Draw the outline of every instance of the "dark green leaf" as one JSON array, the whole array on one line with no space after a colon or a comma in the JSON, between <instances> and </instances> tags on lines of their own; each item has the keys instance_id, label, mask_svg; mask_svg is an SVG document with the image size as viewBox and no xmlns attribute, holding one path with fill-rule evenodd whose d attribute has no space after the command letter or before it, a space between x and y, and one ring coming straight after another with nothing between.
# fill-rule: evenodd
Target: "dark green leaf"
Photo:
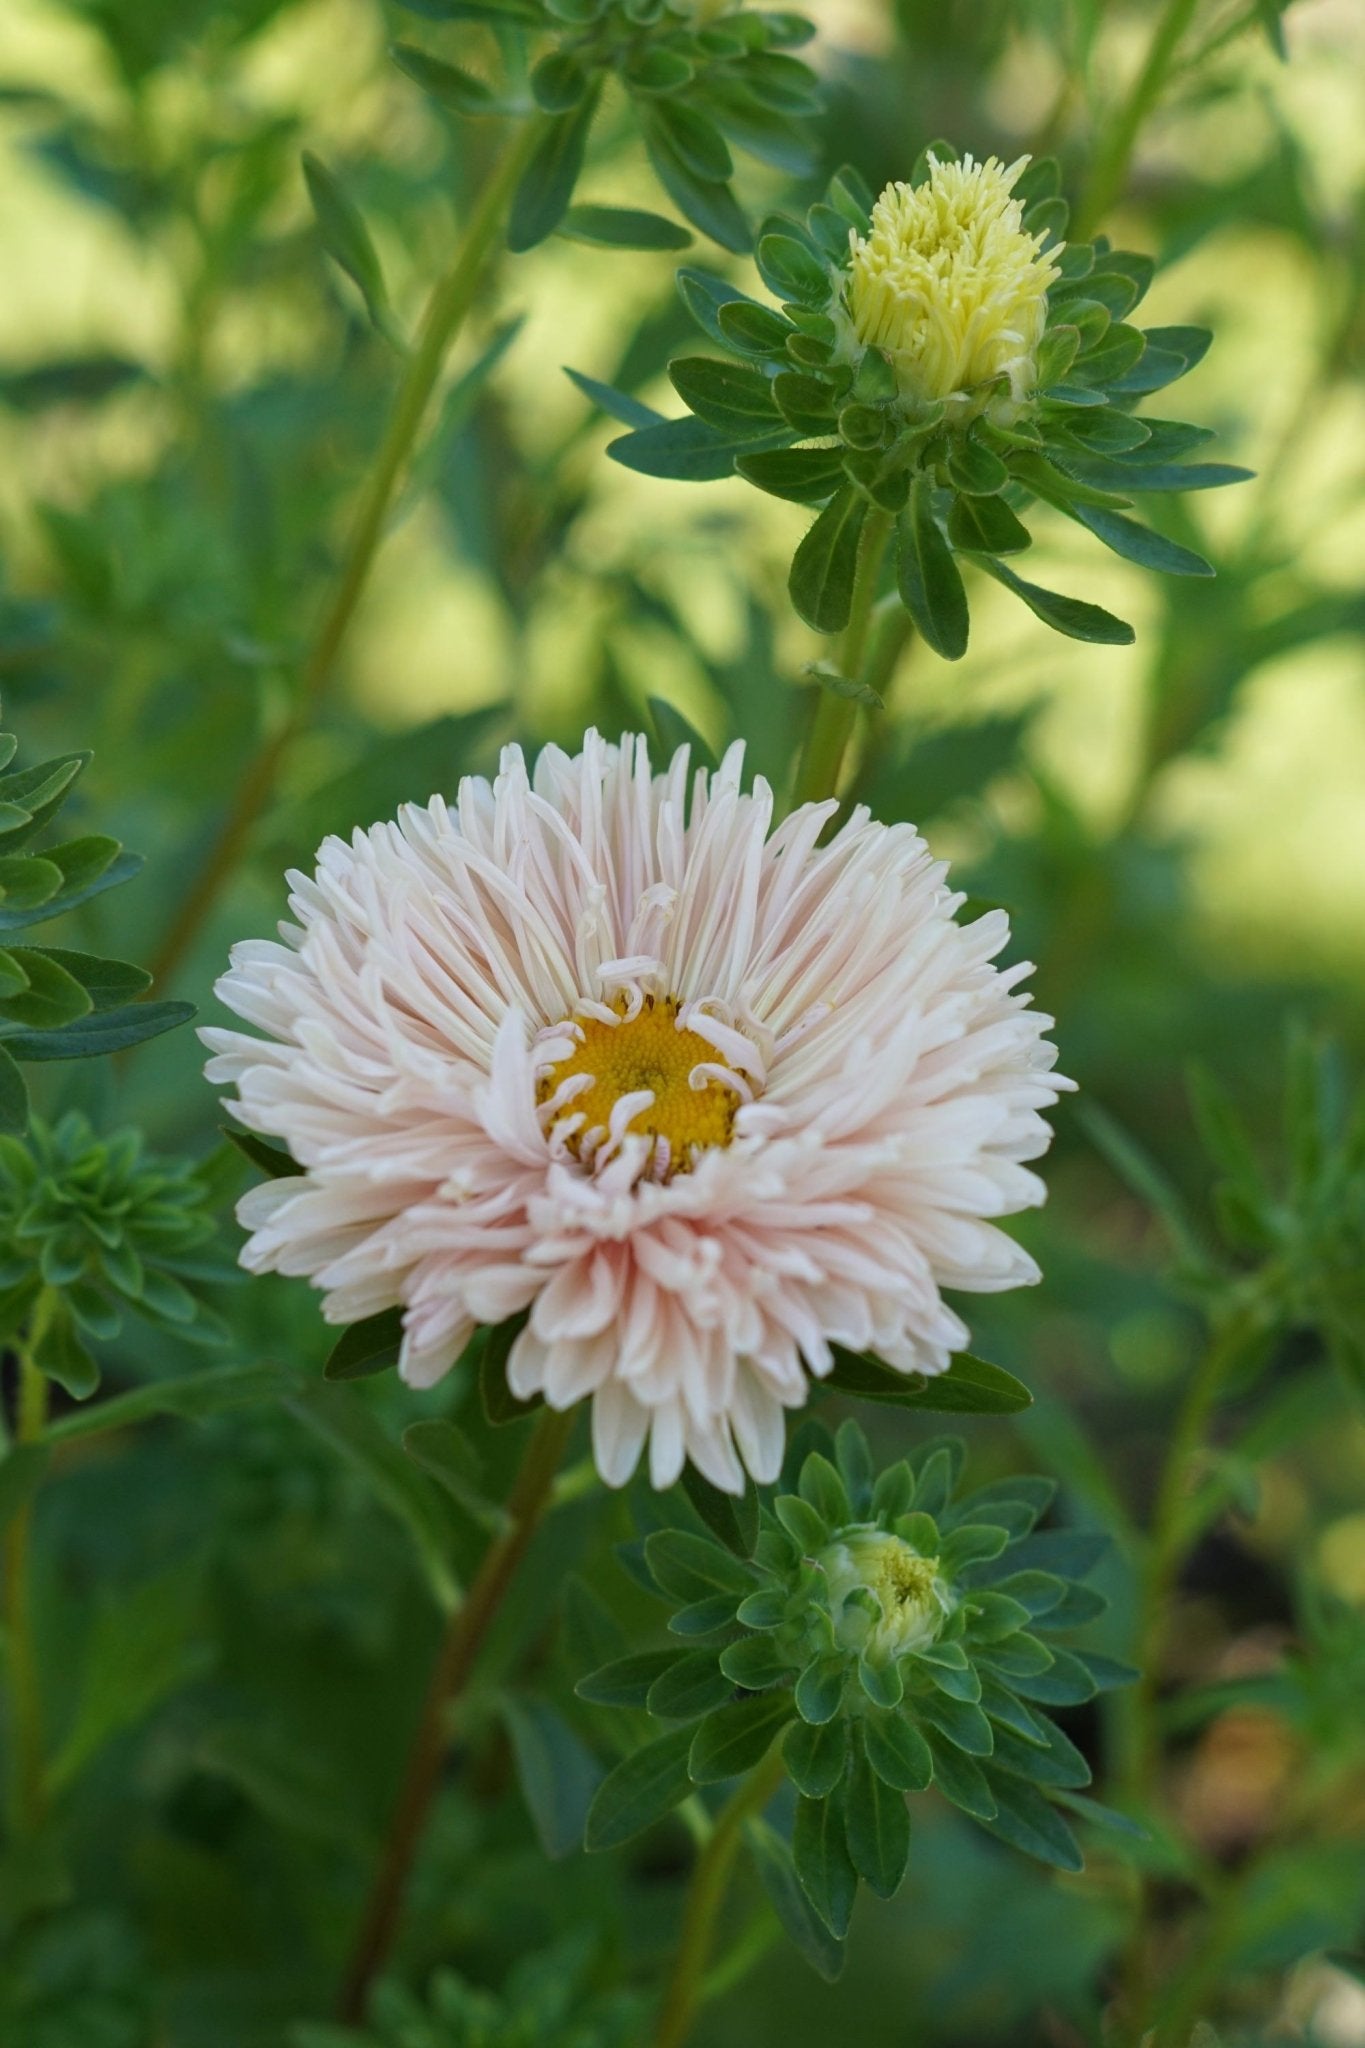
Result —
<instances>
[{"instance_id":1,"label":"dark green leaf","mask_svg":"<svg viewBox=\"0 0 1365 2048\"><path fill-rule=\"evenodd\" d=\"M785 1690L755 1695L719 1708L705 1719L695 1733L689 1758L689 1772L696 1783L714 1783L741 1775L763 1759L778 1731L791 1719L795 1711L791 1693Z\"/></svg>"},{"instance_id":2,"label":"dark green leaf","mask_svg":"<svg viewBox=\"0 0 1365 2048\"><path fill-rule=\"evenodd\" d=\"M391 49L392 59L400 70L439 103L458 113L466 115L487 115L503 111L495 93L484 81L457 65L437 58L414 46L398 44Z\"/></svg>"},{"instance_id":3,"label":"dark green leaf","mask_svg":"<svg viewBox=\"0 0 1365 2048\"><path fill-rule=\"evenodd\" d=\"M505 1695L500 1706L511 1741L520 1786L546 1857L560 1859L581 1847L587 1814L602 1775L594 1758L549 1702L529 1695Z\"/></svg>"},{"instance_id":4,"label":"dark green leaf","mask_svg":"<svg viewBox=\"0 0 1365 2048\"><path fill-rule=\"evenodd\" d=\"M853 1866L879 1897L890 1898L900 1886L910 1857L910 1824L905 1795L884 1782L870 1766L861 1742L855 1742L852 1767L845 1804L846 1841Z\"/></svg>"},{"instance_id":5,"label":"dark green leaf","mask_svg":"<svg viewBox=\"0 0 1365 2048\"><path fill-rule=\"evenodd\" d=\"M303 1171L285 1148L269 1142L253 1132L230 1126L220 1126L224 1137L236 1150L270 1178L298 1177Z\"/></svg>"},{"instance_id":6,"label":"dark green leaf","mask_svg":"<svg viewBox=\"0 0 1365 2048\"><path fill-rule=\"evenodd\" d=\"M966 1353L956 1354L946 1372L937 1375L905 1374L870 1356L852 1353L835 1346L833 1370L824 1384L863 1398L897 1405L953 1413L1016 1413L1031 1405L1032 1397L1023 1383L1001 1368Z\"/></svg>"},{"instance_id":7,"label":"dark green leaf","mask_svg":"<svg viewBox=\"0 0 1365 2048\"><path fill-rule=\"evenodd\" d=\"M822 1798L832 1792L843 1776L848 1754L847 1724L840 1718L819 1725L799 1720L788 1727L783 1745L783 1754L788 1774L800 1793L811 1799Z\"/></svg>"},{"instance_id":8,"label":"dark green leaf","mask_svg":"<svg viewBox=\"0 0 1365 2048\"><path fill-rule=\"evenodd\" d=\"M691 1721L727 1704L733 1698L734 1682L722 1671L715 1651L707 1649L685 1653L656 1678L647 1695L648 1710L658 1718Z\"/></svg>"},{"instance_id":9,"label":"dark green leaf","mask_svg":"<svg viewBox=\"0 0 1365 2048\"><path fill-rule=\"evenodd\" d=\"M12 1056L31 1061L99 1056L125 1049L181 1025L194 1015L194 1005L183 1002L140 1003L99 1015L88 1016L49 1032L17 1031L7 1035L4 1042Z\"/></svg>"},{"instance_id":10,"label":"dark green leaf","mask_svg":"<svg viewBox=\"0 0 1365 2048\"><path fill-rule=\"evenodd\" d=\"M985 1772L998 1808L994 1817L983 1822L990 1832L1014 1847L1051 1866L1069 1872L1079 1872L1085 1864L1071 1830L1047 1799L1032 1785L988 1766Z\"/></svg>"},{"instance_id":11,"label":"dark green leaf","mask_svg":"<svg viewBox=\"0 0 1365 2048\"><path fill-rule=\"evenodd\" d=\"M324 1377L331 1381L346 1381L363 1378L385 1371L397 1364L403 1335L403 1311L399 1306L382 1311L347 1328L332 1349L324 1366Z\"/></svg>"},{"instance_id":12,"label":"dark green leaf","mask_svg":"<svg viewBox=\"0 0 1365 2048\"><path fill-rule=\"evenodd\" d=\"M1058 594L1026 581L989 555L976 558L983 569L1017 597L1046 624L1068 637L1098 644L1131 645L1135 638L1134 628L1097 605Z\"/></svg>"},{"instance_id":13,"label":"dark green leaf","mask_svg":"<svg viewBox=\"0 0 1365 2048\"><path fill-rule=\"evenodd\" d=\"M836 1982L844 1966L843 1944L833 1936L813 1908L797 1877L791 1847L765 1822L753 1819L746 1824L746 1833L761 1881L785 1934L826 1983Z\"/></svg>"},{"instance_id":14,"label":"dark green leaf","mask_svg":"<svg viewBox=\"0 0 1365 2048\"><path fill-rule=\"evenodd\" d=\"M536 245L554 231L566 213L583 164L588 136L597 105L598 89L593 88L571 112L545 118L542 135L513 196L507 231L507 246L518 254Z\"/></svg>"},{"instance_id":15,"label":"dark green leaf","mask_svg":"<svg viewBox=\"0 0 1365 2048\"><path fill-rule=\"evenodd\" d=\"M655 251L659 250L676 251L689 246L693 238L685 228L661 215L639 209L619 208L596 204L581 204L570 207L559 227L560 234L575 240L597 246Z\"/></svg>"},{"instance_id":16,"label":"dark green leaf","mask_svg":"<svg viewBox=\"0 0 1365 2048\"><path fill-rule=\"evenodd\" d=\"M834 1797L817 1800L802 1797L798 1801L792 1841L794 1867L801 1887L820 1919L840 1942L846 1936L857 1887L857 1875L849 1856L842 1814Z\"/></svg>"},{"instance_id":17,"label":"dark green leaf","mask_svg":"<svg viewBox=\"0 0 1365 2048\"><path fill-rule=\"evenodd\" d=\"M675 359L669 366L669 376L680 396L695 414L736 441L752 440L769 436L781 421L773 400L771 380L760 370L747 364L701 357Z\"/></svg>"},{"instance_id":18,"label":"dark green leaf","mask_svg":"<svg viewBox=\"0 0 1365 2048\"><path fill-rule=\"evenodd\" d=\"M610 1772L596 1791L587 1816L584 1845L589 1851L602 1851L621 1845L660 1819L693 1790L687 1764L693 1737L689 1726L671 1730L631 1754Z\"/></svg>"},{"instance_id":19,"label":"dark green leaf","mask_svg":"<svg viewBox=\"0 0 1365 2048\"><path fill-rule=\"evenodd\" d=\"M623 1657L603 1666L580 1679L574 1688L578 1696L589 1703L610 1707L643 1708L654 1682L680 1662L687 1661L689 1654L674 1649L638 1653Z\"/></svg>"},{"instance_id":20,"label":"dark green leaf","mask_svg":"<svg viewBox=\"0 0 1365 2048\"><path fill-rule=\"evenodd\" d=\"M841 632L849 620L861 535L868 508L866 498L849 484L838 491L800 543L791 566L788 588L795 608L805 622L821 633Z\"/></svg>"},{"instance_id":21,"label":"dark green leaf","mask_svg":"<svg viewBox=\"0 0 1365 2048\"><path fill-rule=\"evenodd\" d=\"M1067 508L1072 517L1085 526L1117 554L1144 567L1171 574L1189 576L1212 576L1215 570L1205 558L1115 511L1075 503Z\"/></svg>"},{"instance_id":22,"label":"dark green leaf","mask_svg":"<svg viewBox=\"0 0 1365 2048\"><path fill-rule=\"evenodd\" d=\"M945 659L956 660L965 653L968 637L968 612L965 591L951 551L934 517L932 484L923 476L915 478L908 505L899 522L898 575L901 597L926 643Z\"/></svg>"}]
</instances>

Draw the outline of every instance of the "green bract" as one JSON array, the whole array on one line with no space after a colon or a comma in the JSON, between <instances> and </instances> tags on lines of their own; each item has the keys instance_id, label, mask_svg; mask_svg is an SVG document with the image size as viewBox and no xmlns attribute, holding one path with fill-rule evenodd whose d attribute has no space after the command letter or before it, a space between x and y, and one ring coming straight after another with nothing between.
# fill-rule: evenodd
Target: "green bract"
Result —
<instances>
[{"instance_id":1,"label":"green bract","mask_svg":"<svg viewBox=\"0 0 1365 2048\"><path fill-rule=\"evenodd\" d=\"M677 246L671 224L633 209L586 207L566 219L604 85L612 77L627 93L656 176L676 206L701 231L731 250L745 252L752 242L748 224L731 190L731 144L789 173L809 169L810 155L798 125L820 108L817 84L808 67L787 52L811 38L813 26L798 14L704 4L704 0L403 0L415 13L439 21L480 22L496 30L505 51L516 51L508 72L529 68L529 88L544 117L541 133L513 197L507 240L514 251L529 248L558 228L596 242L647 248ZM394 55L401 68L442 104L461 114L496 114L520 111L511 81L495 86L427 51L400 44Z\"/></svg>"},{"instance_id":2,"label":"green bract","mask_svg":"<svg viewBox=\"0 0 1365 2048\"><path fill-rule=\"evenodd\" d=\"M790 1854L803 1896L830 1937L843 1941L860 1877L883 1897L897 1890L909 1862L910 1818L904 1795L933 1786L991 1832L1042 1861L1070 1870L1081 1867L1079 1849L1054 1800L1073 1805L1091 1770L1045 1709L1077 1705L1136 1674L1069 1640L1105 1610L1104 1598L1081 1583L1103 1554L1104 1539L1071 1529L1034 1531L1055 1490L1050 1479L1017 1476L960 1494L961 1442L939 1437L876 1476L862 1430L845 1421L835 1440L800 1457L795 1492L764 1493L753 1534L729 1503L701 1498L709 1519L655 1529L642 1543L643 1570L675 1609L668 1625L680 1647L626 1658L581 1680L578 1693L596 1704L642 1707L671 1727L611 1771L596 1795L586 1830L589 1848L614 1846L657 1818L694 1789L752 1770L780 1738L782 1764L798 1795ZM1124 1824L1090 1801L1078 1802L1087 1817ZM766 1841L770 1859L783 1849L775 1835Z\"/></svg>"},{"instance_id":3,"label":"green bract","mask_svg":"<svg viewBox=\"0 0 1365 2048\"><path fill-rule=\"evenodd\" d=\"M185 1284L186 1280L231 1278L231 1270L196 1255L216 1230L205 1189L185 1163L146 1156L139 1133L128 1129L101 1139L82 1116L71 1113L51 1127L36 1118L26 1138L0 1137L0 1340L27 1329L26 1346L35 1364L79 1399L95 1391L100 1372L83 1339L108 1340L118 1335L127 1308L194 1341L216 1341L221 1327Z\"/></svg>"},{"instance_id":4,"label":"green bract","mask_svg":"<svg viewBox=\"0 0 1365 2048\"><path fill-rule=\"evenodd\" d=\"M178 1002L134 1003L150 982L150 975L134 965L63 948L31 945L20 935L132 877L141 866L140 857L124 852L117 840L99 835L79 836L33 852L30 843L57 814L91 756L76 752L0 776L0 1054L0 1132L22 1133L28 1121L28 1093L16 1062L75 1058L117 1051L165 1031L193 1015L193 1005ZM18 744L13 735L0 733L0 767L10 764Z\"/></svg>"},{"instance_id":5,"label":"green bract","mask_svg":"<svg viewBox=\"0 0 1365 2048\"><path fill-rule=\"evenodd\" d=\"M589 395L635 430L610 445L615 460L646 474L695 481L738 474L772 495L823 509L793 557L789 591L801 616L819 632L836 633L848 624L861 543L870 517L897 524L895 587L927 644L949 660L965 653L970 619L959 561L975 562L1057 631L1077 639L1127 644L1133 629L1098 606L1038 588L1005 562L1032 543L1022 516L1036 500L1054 506L1128 560L1178 575L1211 575L1207 561L1127 516L1135 494L1211 488L1250 474L1232 466L1182 461L1211 434L1198 426L1135 417L1135 407L1200 361L1211 337L1192 326L1139 330L1127 321L1154 275L1151 259L1108 244L1062 244L1067 214L1055 161L1033 163L1014 183L1024 226L1061 273L1050 288L1031 392L1011 392L1008 376L972 392L970 404L917 401L902 389L888 354L860 342L848 309L852 235L868 235L874 199L856 171L844 168L802 222L780 215L765 220L757 241L756 264L781 309L754 300L725 279L689 267L678 274L683 299L706 336L728 354L679 358L669 372L692 417L642 419L638 401L594 383ZM947 145L935 144L936 163L956 158ZM917 186L928 176L928 152L911 181Z\"/></svg>"}]
</instances>

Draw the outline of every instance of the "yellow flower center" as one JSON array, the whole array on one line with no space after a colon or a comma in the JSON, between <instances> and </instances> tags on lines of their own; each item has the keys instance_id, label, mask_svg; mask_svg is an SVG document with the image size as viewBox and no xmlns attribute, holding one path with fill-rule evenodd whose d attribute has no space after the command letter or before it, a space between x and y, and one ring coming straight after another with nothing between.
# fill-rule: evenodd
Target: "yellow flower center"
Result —
<instances>
[{"instance_id":1,"label":"yellow flower center","mask_svg":"<svg viewBox=\"0 0 1365 2048\"><path fill-rule=\"evenodd\" d=\"M918 402L957 399L959 414L979 390L976 412L988 402L989 389L1005 377L1013 403L1026 399L1034 386L1034 358L1046 326L1048 287L1061 273L1042 249L1043 238L1023 229L1023 204L1010 193L1027 157L1006 168L995 157L980 165L970 159L942 164L930 158L930 175L918 188L899 182L887 186L874 206L868 237L852 236L848 308L859 341L884 351L893 362L903 393Z\"/></svg>"},{"instance_id":2,"label":"yellow flower center","mask_svg":"<svg viewBox=\"0 0 1365 2048\"><path fill-rule=\"evenodd\" d=\"M737 1089L706 1073L694 1080L698 1067L732 1069L710 1041L679 1023L680 998L646 995L636 1016L627 1017L624 995L613 1004L622 1021L611 1023L587 1016L572 1020L580 1041L571 1056L552 1065L537 1083L538 1102L545 1104L571 1076L591 1076L591 1085L570 1096L553 1120L553 1128L572 1124L564 1139L573 1156L587 1160L596 1152L610 1131L612 1112L622 1097L648 1090L654 1099L628 1119L626 1132L651 1139L651 1166L659 1178L691 1170L697 1153L712 1146L727 1146L733 1138L735 1113L743 1097Z\"/></svg>"},{"instance_id":3,"label":"yellow flower center","mask_svg":"<svg viewBox=\"0 0 1365 2048\"><path fill-rule=\"evenodd\" d=\"M822 1554L836 1634L843 1646L880 1661L925 1647L937 1637L951 1600L940 1574L938 1558L926 1558L896 1535L873 1528L847 1530Z\"/></svg>"}]
</instances>

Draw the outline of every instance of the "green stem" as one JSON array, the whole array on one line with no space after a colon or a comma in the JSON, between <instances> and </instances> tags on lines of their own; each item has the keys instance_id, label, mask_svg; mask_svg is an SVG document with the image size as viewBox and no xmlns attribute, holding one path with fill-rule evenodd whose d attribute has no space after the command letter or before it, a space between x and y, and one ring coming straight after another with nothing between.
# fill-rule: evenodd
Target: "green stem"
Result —
<instances>
[{"instance_id":1,"label":"green stem","mask_svg":"<svg viewBox=\"0 0 1365 2048\"><path fill-rule=\"evenodd\" d=\"M1150 1806L1155 1799L1162 1755L1157 1708L1173 1596L1183 1562L1196 1531L1187 1514L1188 1492L1194 1466L1228 1376L1254 1332L1246 1317L1236 1315L1214 1335L1185 1392L1159 1478L1140 1590L1137 1639L1140 1676L1127 1700L1120 1778L1138 1811ZM1135 2039L1142 2033L1151 1990L1147 1967L1149 1889L1140 1879L1135 1922L1124 1971L1130 2025Z\"/></svg>"},{"instance_id":2,"label":"green stem","mask_svg":"<svg viewBox=\"0 0 1365 2048\"><path fill-rule=\"evenodd\" d=\"M386 1959L396 1933L411 1872L439 1784L447 1748L450 1708L467 1684L483 1644L550 1500L558 1467L574 1421L573 1412L561 1413L546 1407L541 1410L507 1502L507 1528L488 1548L438 1651L402 1783L338 2004L341 2020L353 2024L363 2020L371 1983Z\"/></svg>"},{"instance_id":3,"label":"green stem","mask_svg":"<svg viewBox=\"0 0 1365 2048\"><path fill-rule=\"evenodd\" d=\"M433 290L397 395L395 406L358 504L339 579L307 659L293 708L248 763L207 857L177 911L155 963L154 977L162 982L179 963L238 862L253 827L274 789L282 762L309 725L327 689L337 657L365 587L398 486L410 460L447 357L469 313L512 194L542 133L541 118L526 118L478 196L452 266Z\"/></svg>"},{"instance_id":4,"label":"green stem","mask_svg":"<svg viewBox=\"0 0 1365 2048\"><path fill-rule=\"evenodd\" d=\"M813 718L798 769L793 795L793 806L824 799L836 793L846 749L855 726L858 706L855 701L818 686ZM839 672L851 682L865 681L863 676L882 560L893 522L891 513L878 509L869 516L863 533L849 619L839 644Z\"/></svg>"},{"instance_id":5,"label":"green stem","mask_svg":"<svg viewBox=\"0 0 1365 2048\"><path fill-rule=\"evenodd\" d=\"M1166 0L1153 32L1144 62L1117 114L1106 123L1104 139L1093 166L1089 185L1073 226L1073 239L1089 240L1122 192L1141 128L1159 98L1178 47L1196 13L1198 0Z\"/></svg>"},{"instance_id":6,"label":"green stem","mask_svg":"<svg viewBox=\"0 0 1365 2048\"><path fill-rule=\"evenodd\" d=\"M4 1610L10 1709L11 1782L10 1787L11 1830L17 1839L33 1836L41 1824L45 1807L43 1720L40 1683L31 1609L30 1564L32 1504L27 1501L15 1514L5 1537ZM48 1380L32 1360L30 1346L16 1347L19 1372L15 1441L19 1446L36 1443L43 1436L48 1408ZM44 1312L42 1298L34 1320Z\"/></svg>"},{"instance_id":7,"label":"green stem","mask_svg":"<svg viewBox=\"0 0 1365 2048\"><path fill-rule=\"evenodd\" d=\"M686 1901L681 1932L673 1960L654 2039L654 2048L681 2048L691 2030L702 1995L708 1955L745 1821L762 1811L782 1781L784 1770L780 1749L775 1748L753 1770L722 1811L696 1863Z\"/></svg>"}]
</instances>

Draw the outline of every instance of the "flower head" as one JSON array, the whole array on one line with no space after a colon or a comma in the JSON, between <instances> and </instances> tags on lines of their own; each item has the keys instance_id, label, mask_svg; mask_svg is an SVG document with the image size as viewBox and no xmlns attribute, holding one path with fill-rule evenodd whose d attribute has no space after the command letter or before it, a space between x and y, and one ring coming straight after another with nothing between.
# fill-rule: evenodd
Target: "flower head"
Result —
<instances>
[{"instance_id":1,"label":"flower head","mask_svg":"<svg viewBox=\"0 0 1365 2048\"><path fill-rule=\"evenodd\" d=\"M937 1639L952 1600L935 1556L927 1558L897 1534L872 1526L844 1529L817 1559L826 1576L829 1607L838 1644L880 1662L919 1650Z\"/></svg>"},{"instance_id":2,"label":"flower head","mask_svg":"<svg viewBox=\"0 0 1365 2048\"><path fill-rule=\"evenodd\" d=\"M1043 1185L1023 1164L1046 1149L1054 1051L1017 985L1028 968L995 969L1009 926L998 910L962 927L943 870L911 827L878 825L861 809L823 846L833 804L805 805L774 829L771 789L741 787L742 748L690 781L686 748L656 777L643 739L609 745L591 733L578 757L546 748L532 777L517 747L506 749L496 781L464 780L454 807L440 800L321 849L316 875L296 875L283 941L238 945L218 994L266 1036L209 1030L211 1078L235 1083L240 1121L286 1141L303 1173L251 1190L241 1204L248 1267L311 1276L338 1324L402 1304L404 1377L425 1387L449 1370L476 1327L530 1312L507 1360L511 1391L564 1408L591 1395L596 1459L609 1483L627 1479L648 1437L653 1483L671 1484L687 1456L721 1488L778 1471L784 1415L833 1364L832 1344L872 1351L901 1371L940 1372L968 1335L939 1289L1000 1290L1037 1277L1032 1261L992 1220L1043 1200Z\"/></svg>"},{"instance_id":3,"label":"flower head","mask_svg":"<svg viewBox=\"0 0 1365 2048\"><path fill-rule=\"evenodd\" d=\"M921 185L888 184L873 208L867 236L850 229L848 306L860 344L881 349L893 362L902 392L919 402L952 401L958 408L982 409L1001 378L1007 378L1014 401L1027 399L1034 386L1036 352L1047 325L1048 290L1061 273L1044 249L1045 236L1025 229L1023 202L1010 194L1028 159L1004 167L997 158L940 162L930 155L928 177Z\"/></svg>"}]
</instances>

